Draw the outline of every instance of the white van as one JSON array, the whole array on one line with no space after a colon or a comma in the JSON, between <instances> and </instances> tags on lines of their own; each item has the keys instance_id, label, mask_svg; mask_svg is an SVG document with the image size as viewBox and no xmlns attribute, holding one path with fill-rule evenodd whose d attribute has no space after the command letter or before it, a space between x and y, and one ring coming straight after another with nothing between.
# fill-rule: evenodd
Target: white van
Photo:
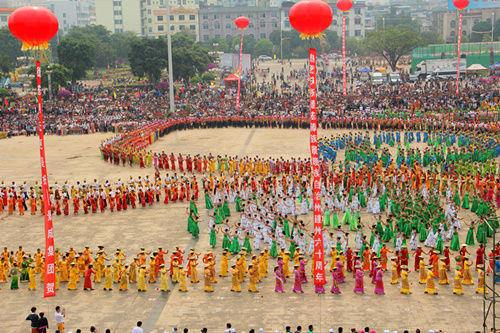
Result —
<instances>
[{"instance_id":1,"label":"white van","mask_svg":"<svg viewBox=\"0 0 500 333\"><path fill-rule=\"evenodd\" d=\"M384 81L383 74L379 72L374 72L373 74L372 72L371 80L373 85L380 85L384 83Z\"/></svg>"}]
</instances>

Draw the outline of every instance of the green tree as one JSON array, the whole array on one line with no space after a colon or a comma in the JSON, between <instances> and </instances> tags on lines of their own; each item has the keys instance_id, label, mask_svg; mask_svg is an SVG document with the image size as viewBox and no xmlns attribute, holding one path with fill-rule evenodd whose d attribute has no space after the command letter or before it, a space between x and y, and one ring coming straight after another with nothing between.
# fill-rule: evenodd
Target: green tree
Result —
<instances>
[{"instance_id":1,"label":"green tree","mask_svg":"<svg viewBox=\"0 0 500 333\"><path fill-rule=\"evenodd\" d=\"M131 42L139 38L132 32L124 32L122 33L115 33L111 35L111 39L110 44L114 50L117 58L126 61L128 60L128 56L131 50Z\"/></svg>"},{"instance_id":2,"label":"green tree","mask_svg":"<svg viewBox=\"0 0 500 333\"><path fill-rule=\"evenodd\" d=\"M205 72L201 77L201 81L202 80L205 82L210 82L214 80L215 80L216 76L215 74L209 72Z\"/></svg>"},{"instance_id":3,"label":"green tree","mask_svg":"<svg viewBox=\"0 0 500 333\"><path fill-rule=\"evenodd\" d=\"M48 71L51 71L51 87L53 94L56 94L58 90L62 87L66 87L68 82L71 81L71 71L64 66L55 64L53 65L43 65L41 73L42 75L42 88L48 87ZM31 67L27 74L35 75L35 67ZM34 77L31 81L33 87L36 87L36 78Z\"/></svg>"},{"instance_id":4,"label":"green tree","mask_svg":"<svg viewBox=\"0 0 500 333\"><path fill-rule=\"evenodd\" d=\"M253 35L244 35L243 38L243 53L248 54L253 54L256 43L256 41ZM239 36L235 36L232 38L231 47L229 53L232 53L239 52L240 43L241 41L241 37Z\"/></svg>"},{"instance_id":5,"label":"green tree","mask_svg":"<svg viewBox=\"0 0 500 333\"><path fill-rule=\"evenodd\" d=\"M377 30L383 30L388 27L394 27L405 28L414 32L419 33L421 29L420 24L418 21L412 19L411 14L400 9L395 7L391 7L390 12L383 16L377 19L376 24Z\"/></svg>"},{"instance_id":6,"label":"green tree","mask_svg":"<svg viewBox=\"0 0 500 333\"><path fill-rule=\"evenodd\" d=\"M113 48L112 43L111 32L101 25L90 25L82 27L73 27L69 32L67 36L79 40L86 40L95 46L95 65L99 68L105 68L110 65L114 64L117 58L117 51Z\"/></svg>"},{"instance_id":7,"label":"green tree","mask_svg":"<svg viewBox=\"0 0 500 333\"><path fill-rule=\"evenodd\" d=\"M273 44L270 40L264 39L260 39L256 44L254 50L254 56L267 55L272 57L273 53Z\"/></svg>"},{"instance_id":8,"label":"green tree","mask_svg":"<svg viewBox=\"0 0 500 333\"><path fill-rule=\"evenodd\" d=\"M485 40L485 38L487 42L491 40L491 33L492 27L491 22L485 21L481 21L473 25L471 34L470 39L471 42L481 42Z\"/></svg>"},{"instance_id":9,"label":"green tree","mask_svg":"<svg viewBox=\"0 0 500 333\"><path fill-rule=\"evenodd\" d=\"M0 29L0 55L5 56L9 58L11 64L16 63L16 58L23 55L23 53L21 50L22 42L15 38L7 27L5 27Z\"/></svg>"},{"instance_id":10,"label":"green tree","mask_svg":"<svg viewBox=\"0 0 500 333\"><path fill-rule=\"evenodd\" d=\"M84 78L87 70L93 67L95 63L95 56L96 50L94 45L90 42L84 39L80 40L70 37L64 37L59 43L57 47L57 51L60 64L71 70L71 80L73 84L78 80Z\"/></svg>"},{"instance_id":11,"label":"green tree","mask_svg":"<svg viewBox=\"0 0 500 333\"><path fill-rule=\"evenodd\" d=\"M369 33L365 39L365 44L367 49L384 57L393 71L396 71L396 66L401 56L408 54L415 47L427 45L426 40L422 38L416 32L406 29L393 27L391 26L386 29Z\"/></svg>"},{"instance_id":12,"label":"green tree","mask_svg":"<svg viewBox=\"0 0 500 333\"><path fill-rule=\"evenodd\" d=\"M445 42L443 38L440 33L434 32L422 32L420 35L422 38L426 40L428 44L444 44Z\"/></svg>"},{"instance_id":13,"label":"green tree","mask_svg":"<svg viewBox=\"0 0 500 333\"><path fill-rule=\"evenodd\" d=\"M161 77L161 73L164 68L166 68L167 63L166 58L166 43L164 39L138 39L131 42L131 49L128 58L131 68L133 74L139 77L147 77L150 82L157 83Z\"/></svg>"},{"instance_id":14,"label":"green tree","mask_svg":"<svg viewBox=\"0 0 500 333\"><path fill-rule=\"evenodd\" d=\"M7 76L12 69L12 65L10 60L8 56L2 55L0 55L0 78Z\"/></svg>"}]
</instances>

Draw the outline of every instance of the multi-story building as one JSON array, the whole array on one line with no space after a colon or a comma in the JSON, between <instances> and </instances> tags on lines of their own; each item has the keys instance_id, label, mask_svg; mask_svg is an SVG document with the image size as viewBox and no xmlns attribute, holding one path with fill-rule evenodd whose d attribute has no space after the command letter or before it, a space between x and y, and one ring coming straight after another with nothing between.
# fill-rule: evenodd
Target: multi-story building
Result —
<instances>
[{"instance_id":1,"label":"multi-story building","mask_svg":"<svg viewBox=\"0 0 500 333\"><path fill-rule=\"evenodd\" d=\"M92 23L91 12L94 7L94 0L14 0L5 0L1 3L12 8L8 8L13 10L18 7L33 5L43 6L51 10L57 18L59 23L60 33L65 34L74 26L85 26Z\"/></svg>"},{"instance_id":2,"label":"multi-story building","mask_svg":"<svg viewBox=\"0 0 500 333\"><path fill-rule=\"evenodd\" d=\"M109 30L114 33L117 32L132 31L138 35L142 35L141 6L141 1L137 0L97 0L95 5L96 24L105 26Z\"/></svg>"},{"instance_id":3,"label":"multi-story building","mask_svg":"<svg viewBox=\"0 0 500 333\"><path fill-rule=\"evenodd\" d=\"M16 8L0 8L0 28L8 26L8 18L10 15Z\"/></svg>"},{"instance_id":4,"label":"multi-story building","mask_svg":"<svg viewBox=\"0 0 500 333\"><path fill-rule=\"evenodd\" d=\"M228 36L237 36L241 33L235 26L234 21L237 17L244 15L248 17L250 22L249 25L245 31L245 35L252 35L255 39L268 38L271 33L275 30L279 30L280 18L280 8L276 7L230 7L211 6L207 7L201 7L199 11L199 33L201 42L214 38L224 38Z\"/></svg>"},{"instance_id":5,"label":"multi-story building","mask_svg":"<svg viewBox=\"0 0 500 333\"><path fill-rule=\"evenodd\" d=\"M459 19L457 11L441 11L433 13L432 18L433 26L436 32L440 33L444 40L448 43L455 43L457 42ZM497 21L500 17L500 7L496 8L470 9L463 10L462 31L462 35L470 37L473 31L473 26L480 21Z\"/></svg>"},{"instance_id":6,"label":"multi-story building","mask_svg":"<svg viewBox=\"0 0 500 333\"><path fill-rule=\"evenodd\" d=\"M183 32L192 36L195 40L199 40L198 27L198 10L188 8L180 7L178 8L170 8L170 30L172 34ZM167 33L167 25L166 10L159 10L161 9L153 11L153 16L151 22L144 28L148 30L143 34L147 37L158 37Z\"/></svg>"},{"instance_id":7,"label":"multi-story building","mask_svg":"<svg viewBox=\"0 0 500 333\"><path fill-rule=\"evenodd\" d=\"M367 7L364 1L355 1L352 8L346 15L346 36L360 38L364 37L366 32L366 21ZM342 35L342 19L343 13L337 9L336 4L329 2L333 15L332 23L328 29L337 32L338 37ZM289 20L289 11L294 3L289 1L284 1L280 9L281 15L281 26L284 31L288 31L293 29Z\"/></svg>"}]
</instances>

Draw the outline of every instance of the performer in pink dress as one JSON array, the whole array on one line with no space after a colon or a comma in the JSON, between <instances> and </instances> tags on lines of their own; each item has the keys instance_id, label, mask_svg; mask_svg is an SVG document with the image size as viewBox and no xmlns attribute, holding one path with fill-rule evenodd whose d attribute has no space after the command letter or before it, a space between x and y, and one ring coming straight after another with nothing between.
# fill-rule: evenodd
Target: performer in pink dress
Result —
<instances>
[{"instance_id":1,"label":"performer in pink dress","mask_svg":"<svg viewBox=\"0 0 500 333\"><path fill-rule=\"evenodd\" d=\"M295 264L294 267L294 283L293 292L297 293L298 292L303 293L302 287L301 284L301 279L299 267L300 266L299 264Z\"/></svg>"},{"instance_id":2,"label":"performer in pink dress","mask_svg":"<svg viewBox=\"0 0 500 333\"><path fill-rule=\"evenodd\" d=\"M374 289L375 294L385 294L384 288L383 277L383 270L382 270L380 265L377 266L376 274L376 278L375 291Z\"/></svg>"},{"instance_id":3,"label":"performer in pink dress","mask_svg":"<svg viewBox=\"0 0 500 333\"><path fill-rule=\"evenodd\" d=\"M356 277L354 291L356 293L363 293L364 295L364 286L363 279L364 273L360 265L356 265Z\"/></svg>"},{"instance_id":4,"label":"performer in pink dress","mask_svg":"<svg viewBox=\"0 0 500 333\"><path fill-rule=\"evenodd\" d=\"M338 270L337 267L334 267L333 269L332 276L333 280L332 284L331 293L338 294L342 293L341 292L339 286L339 275L337 271Z\"/></svg>"},{"instance_id":5,"label":"performer in pink dress","mask_svg":"<svg viewBox=\"0 0 500 333\"><path fill-rule=\"evenodd\" d=\"M282 276L279 267L275 267L274 269L275 275L275 292L279 292L284 293L283 282Z\"/></svg>"}]
</instances>

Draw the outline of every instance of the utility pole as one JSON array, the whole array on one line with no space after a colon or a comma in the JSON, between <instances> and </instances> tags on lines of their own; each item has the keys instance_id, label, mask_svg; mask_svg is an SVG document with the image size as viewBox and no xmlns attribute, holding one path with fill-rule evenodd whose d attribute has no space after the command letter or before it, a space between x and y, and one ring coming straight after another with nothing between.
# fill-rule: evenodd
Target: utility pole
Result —
<instances>
[{"instance_id":1,"label":"utility pole","mask_svg":"<svg viewBox=\"0 0 500 333\"><path fill-rule=\"evenodd\" d=\"M169 84L169 92L170 106L170 110L173 114L175 111L174 91L173 80L173 71L172 56L171 39L170 16L170 7L169 0L165 0L166 4L167 27L167 33L168 55L168 62Z\"/></svg>"},{"instance_id":2,"label":"utility pole","mask_svg":"<svg viewBox=\"0 0 500 333\"><path fill-rule=\"evenodd\" d=\"M51 76L52 70L47 70L46 72L48 76L48 86L49 100L53 99L52 98L52 93L51 80ZM48 69L50 68L49 66Z\"/></svg>"},{"instance_id":3,"label":"utility pole","mask_svg":"<svg viewBox=\"0 0 500 333\"><path fill-rule=\"evenodd\" d=\"M495 17L495 12L492 12L492 18L491 25L492 23L491 36L491 41L494 42L494 33Z\"/></svg>"}]
</instances>

